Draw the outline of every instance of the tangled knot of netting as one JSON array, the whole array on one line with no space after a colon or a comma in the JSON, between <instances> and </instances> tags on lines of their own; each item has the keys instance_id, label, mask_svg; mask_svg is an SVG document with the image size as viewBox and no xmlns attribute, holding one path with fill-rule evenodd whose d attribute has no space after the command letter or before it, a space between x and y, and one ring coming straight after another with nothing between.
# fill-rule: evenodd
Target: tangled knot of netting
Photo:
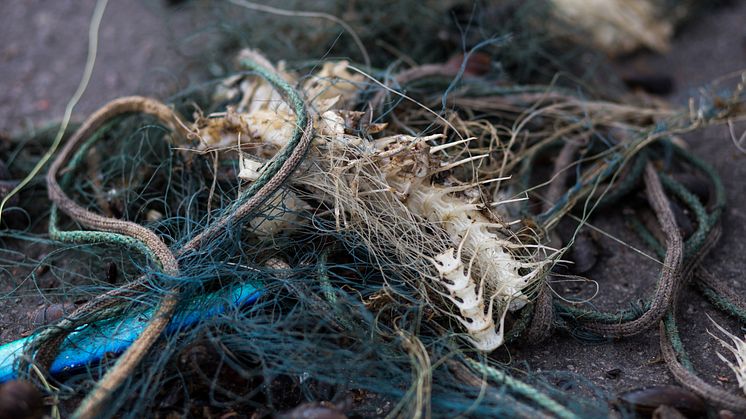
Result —
<instances>
[{"instance_id":1,"label":"tangled knot of netting","mask_svg":"<svg viewBox=\"0 0 746 419\"><path fill-rule=\"evenodd\" d=\"M26 341L13 371L40 383L57 398L72 399L85 392L74 416L89 417L115 413L125 406L130 416L162 406L189 405L205 398L213 405L282 410L289 399L330 400L362 413L372 405L388 416L479 414L574 417L606 412L606 395L578 380L578 395L568 395L545 377L508 368L487 355L507 345L536 343L559 331L590 340L619 339L660 327L662 353L674 376L715 403L739 411L746 410L746 401L694 378L676 329L677 291L691 277L718 306L744 320L743 310L699 264L717 240L725 198L717 172L678 144L676 135L733 117L743 99L740 90L728 100L691 114L583 98L553 86L502 87L463 77L463 68L434 64L393 78L393 86L416 85L425 92L419 102L343 60L326 62L306 77L270 62L253 50L240 54L243 70L207 89L177 98L169 105L141 96L114 100L89 117L67 140L46 173L46 187L50 202L48 238L60 243L61 253L83 255L70 268L89 280L109 262L120 266L120 279L87 288L89 298L57 323L39 330ZM552 241L554 229L569 218L583 222L643 189L637 199L650 209L647 222L630 216L630 223L659 254L661 270L653 296L628 310L604 313L585 303L559 299L550 284L574 244ZM697 196L673 175L681 170L696 171L708 179L707 196ZM672 208L683 205L694 217L694 230L683 235ZM91 349L85 365L60 360L72 344ZM550 156L555 157L551 172L536 170Z\"/></svg>"}]
</instances>

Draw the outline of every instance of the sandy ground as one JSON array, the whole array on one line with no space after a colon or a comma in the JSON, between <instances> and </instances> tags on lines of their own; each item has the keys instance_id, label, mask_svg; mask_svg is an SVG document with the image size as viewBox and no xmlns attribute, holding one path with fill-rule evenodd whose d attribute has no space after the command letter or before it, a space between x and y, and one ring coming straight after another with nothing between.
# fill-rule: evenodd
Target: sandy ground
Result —
<instances>
[{"instance_id":1,"label":"sandy ground","mask_svg":"<svg viewBox=\"0 0 746 419\"><path fill-rule=\"evenodd\" d=\"M1 6L0 19L0 126L0 131L11 135L25 132L44 123L61 119L68 102L77 88L82 76L88 48L88 29L95 4L93 0L71 1L33 1L6 2ZM189 64L195 62L184 51L184 33L189 32L191 17L165 9L160 2L130 1L111 1L107 7L100 30L98 54L92 78L73 115L73 120L79 121L111 99L122 96L141 94L163 97L188 85ZM40 296L3 299L3 308L0 312L0 341L8 341L29 328L26 313L45 300ZM0 272L0 292L8 292L21 284L12 270ZM44 250L35 245L19 250L37 259Z\"/></svg>"},{"instance_id":2,"label":"sandy ground","mask_svg":"<svg viewBox=\"0 0 746 419\"><path fill-rule=\"evenodd\" d=\"M39 123L59 119L82 74L87 46L87 29L94 4L93 0L59 1L28 0L3 3L0 19L0 132L18 132ZM203 38L191 36L200 19L186 12L167 8L163 2L111 1L102 24L99 54L92 80L74 113L79 120L109 100L123 95L144 94L163 98L189 85L191 76L198 80L199 54L209 43ZM619 64L623 70L663 72L673 77L676 87L668 99L678 105L686 105L688 97L711 80L746 67L746 2L708 12L683 28L670 53L663 55L638 55ZM650 331L635 338L595 345L581 344L569 336L556 336L537 348L510 347L509 354L518 367L525 362L532 371L568 370L588 378L612 393L650 385L674 382L659 356L657 331ZM719 169L727 188L729 203L724 219L724 234L719 245L704 263L738 290L744 290L746 219L746 155L738 153L724 128L715 128L689 137L692 150ZM657 274L656 265L613 241L601 239L601 261L591 274L601 285L600 301L623 307L625 301L646 295L652 290ZM686 290L680 315L684 329L684 340L702 377L710 382L734 388L734 378L716 356L717 344L706 332L709 327L706 313L735 333L739 330L736 323L720 315L696 293ZM0 341L8 341L18 329L12 323L18 316L13 310L25 310L20 301L10 301L0 314ZM0 276L0 291L8 291L10 282ZM608 224L623 227L621 220L612 219ZM634 237L622 235L624 239L641 246Z\"/></svg>"}]
</instances>

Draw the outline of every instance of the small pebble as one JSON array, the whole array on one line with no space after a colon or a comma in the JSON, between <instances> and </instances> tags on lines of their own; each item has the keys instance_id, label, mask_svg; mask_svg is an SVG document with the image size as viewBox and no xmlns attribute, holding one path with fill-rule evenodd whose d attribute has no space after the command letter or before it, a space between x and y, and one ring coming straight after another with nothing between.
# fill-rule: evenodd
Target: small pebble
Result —
<instances>
[{"instance_id":1,"label":"small pebble","mask_svg":"<svg viewBox=\"0 0 746 419\"><path fill-rule=\"evenodd\" d=\"M660 95L668 95L674 90L674 82L672 77L667 74L645 73L636 73L621 77L626 86L631 89L639 89L651 94Z\"/></svg>"},{"instance_id":2,"label":"small pebble","mask_svg":"<svg viewBox=\"0 0 746 419\"><path fill-rule=\"evenodd\" d=\"M622 370L618 368L614 368L605 372L606 377L612 379L616 379L620 377L622 373Z\"/></svg>"},{"instance_id":3,"label":"small pebble","mask_svg":"<svg viewBox=\"0 0 746 419\"><path fill-rule=\"evenodd\" d=\"M476 52L469 55L464 68L464 75L471 76L478 76L486 74L492 69L492 59L489 54L481 52ZM447 61L444 66L455 72L459 71L462 67L465 56L463 54L459 54L454 56Z\"/></svg>"},{"instance_id":4,"label":"small pebble","mask_svg":"<svg viewBox=\"0 0 746 419\"><path fill-rule=\"evenodd\" d=\"M571 266L573 271L578 274L583 274L591 270L597 263L599 251L596 244L591 235L586 232L581 232L576 235L572 250L572 254L571 258L575 264Z\"/></svg>"},{"instance_id":5,"label":"small pebble","mask_svg":"<svg viewBox=\"0 0 746 419\"><path fill-rule=\"evenodd\" d=\"M44 402L41 394L38 389L28 382L24 381L16 380L4 383L0 388L0 419L16 419L23 418L34 419L43 417L44 409Z\"/></svg>"},{"instance_id":6,"label":"small pebble","mask_svg":"<svg viewBox=\"0 0 746 419\"><path fill-rule=\"evenodd\" d=\"M53 323L58 320L74 311L76 307L74 304L66 303L57 303L55 304L43 305L38 308L29 315L32 327L38 327Z\"/></svg>"},{"instance_id":7,"label":"small pebble","mask_svg":"<svg viewBox=\"0 0 746 419\"><path fill-rule=\"evenodd\" d=\"M686 417L678 410L672 407L666 405L662 405L655 409L652 415L652 419L686 419Z\"/></svg>"},{"instance_id":8,"label":"small pebble","mask_svg":"<svg viewBox=\"0 0 746 419\"><path fill-rule=\"evenodd\" d=\"M735 419L736 417L734 413L732 411L728 410L720 410L718 413L718 418L721 419Z\"/></svg>"},{"instance_id":9,"label":"small pebble","mask_svg":"<svg viewBox=\"0 0 746 419\"><path fill-rule=\"evenodd\" d=\"M659 407L663 405L674 408L683 414L691 416L697 416L705 412L705 404L701 398L680 386L664 385L633 390L625 393L619 396L620 402L642 414L651 414Z\"/></svg>"},{"instance_id":10,"label":"small pebble","mask_svg":"<svg viewBox=\"0 0 746 419\"><path fill-rule=\"evenodd\" d=\"M347 417L337 406L329 402L311 402L309 403L304 403L289 411L278 415L278 419L346 419Z\"/></svg>"},{"instance_id":11,"label":"small pebble","mask_svg":"<svg viewBox=\"0 0 746 419\"><path fill-rule=\"evenodd\" d=\"M146 216L146 220L149 222L155 222L160 220L163 218L163 214L157 210L151 209L147 211Z\"/></svg>"}]
</instances>

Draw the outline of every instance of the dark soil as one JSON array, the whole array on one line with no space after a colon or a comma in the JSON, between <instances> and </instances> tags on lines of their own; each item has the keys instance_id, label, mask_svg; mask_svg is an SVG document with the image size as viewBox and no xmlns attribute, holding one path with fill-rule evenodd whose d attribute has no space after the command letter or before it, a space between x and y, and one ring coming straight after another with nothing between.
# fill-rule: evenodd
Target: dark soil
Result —
<instances>
[{"instance_id":1,"label":"dark soil","mask_svg":"<svg viewBox=\"0 0 746 419\"><path fill-rule=\"evenodd\" d=\"M0 132L19 133L38 124L59 119L81 76L86 56L88 25L94 4L94 0L58 1L29 0L3 3L0 19ZM165 2L111 1L102 24L98 59L92 81L73 115L78 121L111 99L121 96L141 94L163 98L187 86L205 73L199 62L199 52L210 45L207 36L198 43L193 36L196 22L206 18L165 6ZM705 13L683 27L670 53L663 55L641 54L618 61L616 65L622 74L668 76L674 81L673 91L666 99L678 106L686 106L690 95L712 80L735 71L746 69L746 3L742 2ZM506 348L515 363L526 363L532 371L569 370L614 393L656 384L675 383L659 356L657 330L651 330L634 338L594 345L580 342L569 336L555 336L538 346ZM717 127L691 135L687 140L694 152L718 168L727 189L728 206L723 219L724 233L718 245L704 263L713 272L738 291L745 291L746 247L746 157L733 146L725 127ZM658 273L658 265L610 239L598 236L599 261L587 275L600 285L599 306L622 308L630 301L648 295L653 289ZM684 341L701 376L707 381L736 391L735 378L715 354L720 348L706 330L712 330L707 314L736 334L741 334L737 323L719 314L696 292L685 290L679 316ZM43 300L39 297L2 301L3 307L0 311L0 343L12 340L28 327L28 314ZM644 248L618 215L598 222L601 227L634 246ZM17 283L7 272L0 272L0 292L9 292Z\"/></svg>"}]
</instances>

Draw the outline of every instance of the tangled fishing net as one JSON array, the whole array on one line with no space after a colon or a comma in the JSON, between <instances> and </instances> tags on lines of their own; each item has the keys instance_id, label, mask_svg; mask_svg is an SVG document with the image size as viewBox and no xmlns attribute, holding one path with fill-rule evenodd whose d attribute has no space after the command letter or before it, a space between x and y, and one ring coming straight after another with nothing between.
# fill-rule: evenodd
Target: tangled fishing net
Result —
<instances>
[{"instance_id":1,"label":"tangled fishing net","mask_svg":"<svg viewBox=\"0 0 746 419\"><path fill-rule=\"evenodd\" d=\"M65 136L64 145L48 168L45 181L35 181L6 214L2 240L55 248L40 260L4 250L3 269L29 270L30 282L42 275L57 277L58 285L50 297L66 302L59 317L13 348L14 363L5 378L21 377L38 385L50 399L54 412L84 417L143 414L230 415L247 411L259 416L288 412L289 417L313 410L363 416L466 416L570 417L607 415L609 395L576 377L572 393L547 377L504 364L489 355L503 346L536 344L552 333L568 333L588 341L629 337L660 326L662 355L676 378L715 405L737 411L746 411L746 399L723 391L696 377L676 330L677 293L689 276L724 310L744 321L744 312L698 263L717 240L725 193L715 171L680 145L677 135L743 115L743 84L726 96L706 97L686 111L596 98L556 82L531 86L509 80L500 69L479 67L483 54L474 48L455 61L384 71L337 58L295 65L271 61L257 50L240 51L235 72L163 103L148 97L126 97L109 102ZM570 302L550 289L550 278L561 273L575 237L562 244L555 231L569 218L579 226L624 198L639 201L641 215L629 221L660 257L660 275L654 294L640 306L617 312L600 312L586 301ZM43 134L8 143L12 171L21 172L44 148ZM708 178L710 189L697 195L676 177L686 171ZM47 193L50 211L28 215L27 226L16 215ZM682 234L677 207L691 215L692 230ZM478 45L498 49L511 41L499 37Z\"/></svg>"}]
</instances>

